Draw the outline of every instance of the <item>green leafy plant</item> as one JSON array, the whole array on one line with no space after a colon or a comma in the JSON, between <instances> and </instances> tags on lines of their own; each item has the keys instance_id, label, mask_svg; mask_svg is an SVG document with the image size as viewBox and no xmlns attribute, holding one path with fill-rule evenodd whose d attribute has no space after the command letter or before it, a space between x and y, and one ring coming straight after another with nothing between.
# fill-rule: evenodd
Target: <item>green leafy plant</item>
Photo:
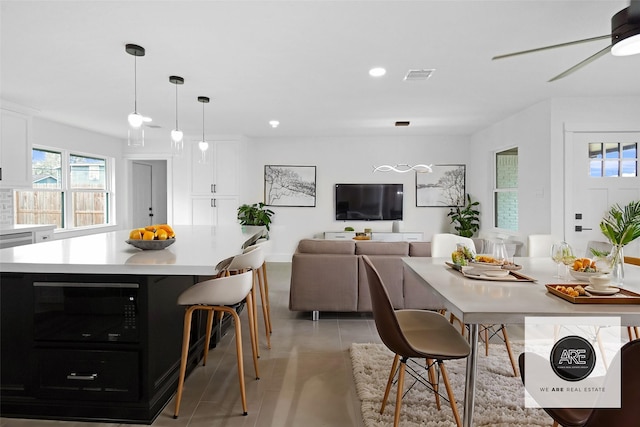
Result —
<instances>
[{"instance_id":1,"label":"green leafy plant","mask_svg":"<svg viewBox=\"0 0 640 427\"><path fill-rule=\"evenodd\" d=\"M260 202L250 205L246 203L237 208L237 218L240 222L241 225L250 225L265 226L268 231L272 222L271 217L275 214L271 209L266 208L264 203Z\"/></svg>"},{"instance_id":2,"label":"green leafy plant","mask_svg":"<svg viewBox=\"0 0 640 427\"><path fill-rule=\"evenodd\" d=\"M611 207L600 223L600 228L602 232L612 245L619 246L623 246L640 237L640 200L633 201L623 207L615 204Z\"/></svg>"},{"instance_id":3,"label":"green leafy plant","mask_svg":"<svg viewBox=\"0 0 640 427\"><path fill-rule=\"evenodd\" d=\"M477 200L472 202L471 197L468 193L467 196L467 201L464 207L456 207L451 209L447 216L451 218L450 224L455 224L454 227L460 236L467 237L471 237L478 231L480 226L479 217L480 213L477 207L480 203Z\"/></svg>"}]
</instances>

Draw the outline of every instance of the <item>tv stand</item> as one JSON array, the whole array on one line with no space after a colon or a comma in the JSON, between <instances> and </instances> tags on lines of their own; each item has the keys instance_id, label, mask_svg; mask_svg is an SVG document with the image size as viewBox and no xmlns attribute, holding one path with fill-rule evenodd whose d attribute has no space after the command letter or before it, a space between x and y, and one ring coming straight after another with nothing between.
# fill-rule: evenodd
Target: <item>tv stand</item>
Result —
<instances>
[{"instance_id":1,"label":"tv stand","mask_svg":"<svg viewBox=\"0 0 640 427\"><path fill-rule=\"evenodd\" d=\"M409 242L418 241L423 241L423 232L400 232L396 233L392 232L381 232L371 231L371 241L405 241ZM345 240L354 239L356 232L341 231L343 232L324 232L324 238L328 240Z\"/></svg>"}]
</instances>

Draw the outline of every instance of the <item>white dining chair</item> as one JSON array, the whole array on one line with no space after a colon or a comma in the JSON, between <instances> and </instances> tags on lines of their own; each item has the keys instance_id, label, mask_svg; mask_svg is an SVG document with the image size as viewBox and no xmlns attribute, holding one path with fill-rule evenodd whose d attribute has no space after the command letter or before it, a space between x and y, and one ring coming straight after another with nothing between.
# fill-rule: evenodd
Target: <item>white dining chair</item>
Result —
<instances>
[{"instance_id":1,"label":"white dining chair","mask_svg":"<svg viewBox=\"0 0 640 427\"><path fill-rule=\"evenodd\" d=\"M528 236L527 241L527 253L529 257L550 257L551 249L553 245L554 241L554 237L550 234L533 234Z\"/></svg>"},{"instance_id":2,"label":"white dining chair","mask_svg":"<svg viewBox=\"0 0 640 427\"><path fill-rule=\"evenodd\" d=\"M470 238L447 233L437 233L432 236L431 245L431 256L435 258L438 257L444 257L451 258L451 253L455 251L458 243L462 243L474 252L476 251L475 242Z\"/></svg>"}]
</instances>

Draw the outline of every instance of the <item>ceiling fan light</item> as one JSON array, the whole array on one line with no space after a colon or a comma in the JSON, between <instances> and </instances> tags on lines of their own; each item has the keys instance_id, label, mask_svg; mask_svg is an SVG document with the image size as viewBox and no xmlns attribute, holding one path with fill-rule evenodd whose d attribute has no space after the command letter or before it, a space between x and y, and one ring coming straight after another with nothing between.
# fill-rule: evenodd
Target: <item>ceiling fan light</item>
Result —
<instances>
[{"instance_id":1,"label":"ceiling fan light","mask_svg":"<svg viewBox=\"0 0 640 427\"><path fill-rule=\"evenodd\" d=\"M143 123L144 119L142 115L138 114L137 112L134 112L128 115L128 122L131 127L135 129L137 129L141 127Z\"/></svg>"},{"instance_id":2,"label":"ceiling fan light","mask_svg":"<svg viewBox=\"0 0 640 427\"><path fill-rule=\"evenodd\" d=\"M639 33L621 40L614 44L611 50L612 55L617 56L628 56L638 54L640 54L640 31Z\"/></svg>"}]
</instances>

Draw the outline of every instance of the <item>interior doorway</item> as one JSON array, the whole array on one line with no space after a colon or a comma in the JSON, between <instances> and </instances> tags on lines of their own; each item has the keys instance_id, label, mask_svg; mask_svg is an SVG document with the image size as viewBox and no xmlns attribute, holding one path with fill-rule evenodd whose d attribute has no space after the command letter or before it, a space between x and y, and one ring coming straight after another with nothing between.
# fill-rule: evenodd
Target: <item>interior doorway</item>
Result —
<instances>
[{"instance_id":1,"label":"interior doorway","mask_svg":"<svg viewBox=\"0 0 640 427\"><path fill-rule=\"evenodd\" d=\"M141 227L146 225L168 223L167 206L168 208L167 173L167 160L133 160L132 165L132 227Z\"/></svg>"}]
</instances>

